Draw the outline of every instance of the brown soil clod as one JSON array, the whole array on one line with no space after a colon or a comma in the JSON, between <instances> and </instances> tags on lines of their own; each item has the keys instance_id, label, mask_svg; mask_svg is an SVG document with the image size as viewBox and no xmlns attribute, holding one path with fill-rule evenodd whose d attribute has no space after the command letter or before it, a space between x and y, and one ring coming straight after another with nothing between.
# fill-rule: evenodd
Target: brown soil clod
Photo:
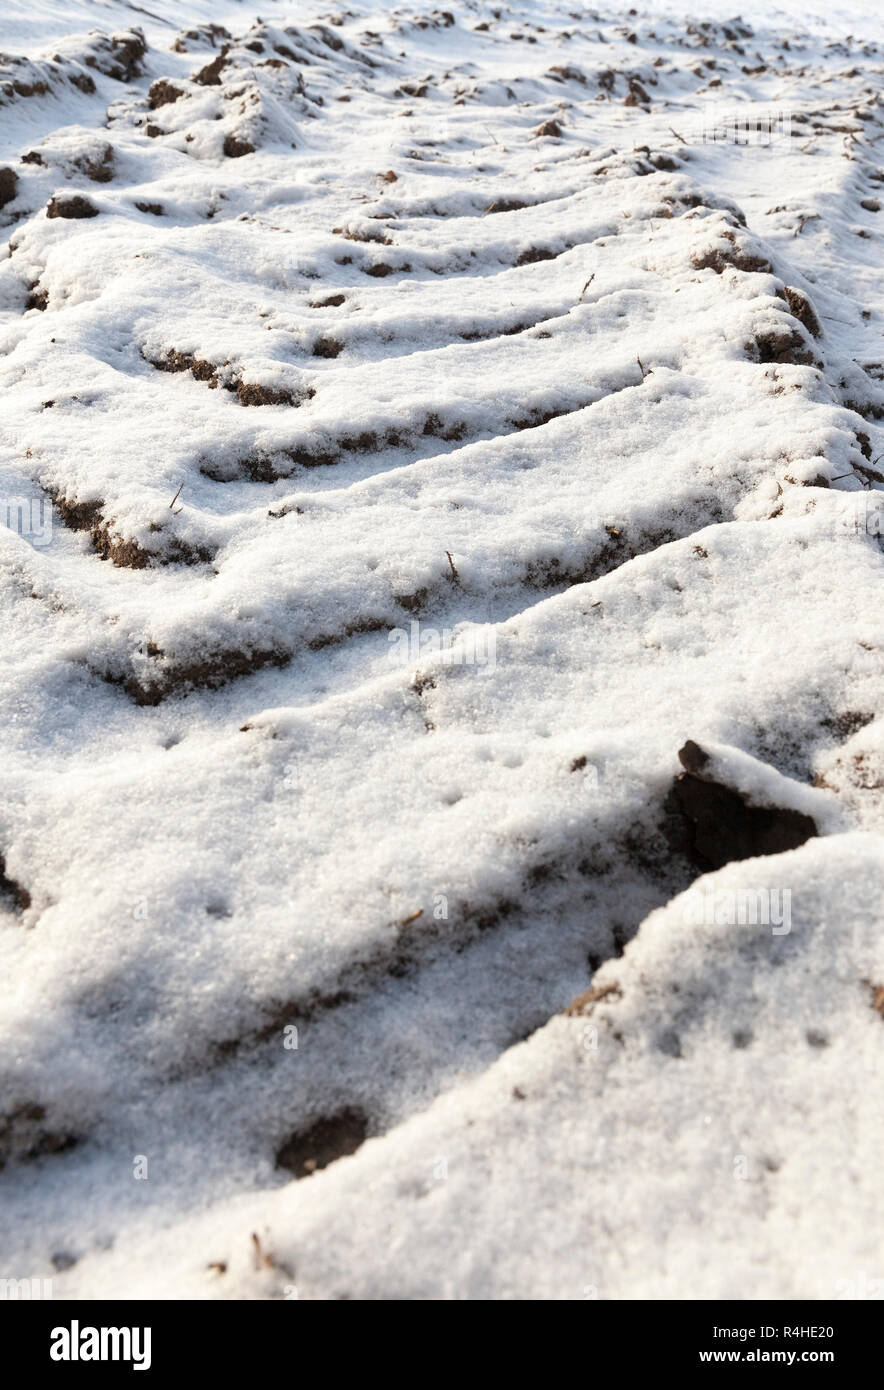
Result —
<instances>
[{"instance_id":1,"label":"brown soil clod","mask_svg":"<svg viewBox=\"0 0 884 1390\"><path fill-rule=\"evenodd\" d=\"M420 613L424 608L427 602L429 595L427 587L421 587L413 593L405 595L397 595L397 600L402 607L407 611L413 614Z\"/></svg>"},{"instance_id":2,"label":"brown soil clod","mask_svg":"<svg viewBox=\"0 0 884 1390\"><path fill-rule=\"evenodd\" d=\"M346 229L342 227L336 227L332 229L334 235L339 235L350 241L363 244L393 245L392 237L387 236L381 229L371 228Z\"/></svg>"},{"instance_id":3,"label":"brown soil clod","mask_svg":"<svg viewBox=\"0 0 884 1390\"><path fill-rule=\"evenodd\" d=\"M202 68L194 75L193 81L201 85L210 86L221 85L221 73L227 61L226 56L229 46L226 44L222 46L221 53Z\"/></svg>"},{"instance_id":4,"label":"brown soil clod","mask_svg":"<svg viewBox=\"0 0 884 1390\"><path fill-rule=\"evenodd\" d=\"M787 851L798 847L818 834L816 824L810 816L792 809L751 805L742 793L709 777L705 770L710 757L690 739L678 753L685 770L676 777L666 805L670 820L669 835L671 846L686 852L691 861L704 871L719 869L728 863Z\"/></svg>"},{"instance_id":5,"label":"brown soil clod","mask_svg":"<svg viewBox=\"0 0 884 1390\"><path fill-rule=\"evenodd\" d=\"M368 1136L368 1123L364 1114L357 1109L348 1107L327 1118L320 1119L307 1130L296 1133L282 1144L276 1154L276 1165L299 1178L307 1177L341 1158L357 1152Z\"/></svg>"},{"instance_id":6,"label":"brown soil clod","mask_svg":"<svg viewBox=\"0 0 884 1390\"><path fill-rule=\"evenodd\" d=\"M63 1152L74 1147L78 1141L75 1135L54 1129L47 1125L45 1106L35 1103L22 1105L0 1117L0 1171L10 1161L16 1159L32 1160L48 1155Z\"/></svg>"},{"instance_id":7,"label":"brown soil clod","mask_svg":"<svg viewBox=\"0 0 884 1390\"><path fill-rule=\"evenodd\" d=\"M814 354L799 329L789 329L785 324L781 327L773 328L757 334L755 340L748 344L748 351L755 361L764 364L785 364L811 366L815 364Z\"/></svg>"},{"instance_id":8,"label":"brown soil clod","mask_svg":"<svg viewBox=\"0 0 884 1390\"><path fill-rule=\"evenodd\" d=\"M789 307L790 313L815 337L820 337L822 330L820 320L811 302L804 293L792 287L786 286L783 291L782 295Z\"/></svg>"},{"instance_id":9,"label":"brown soil clod","mask_svg":"<svg viewBox=\"0 0 884 1390\"><path fill-rule=\"evenodd\" d=\"M695 252L690 261L694 269L712 269L717 274L722 274L726 268L733 268L745 273L772 273L772 266L767 258L751 250L745 242L738 242L734 232L723 232L723 238L730 244L727 248L713 247L701 252Z\"/></svg>"},{"instance_id":10,"label":"brown soil clod","mask_svg":"<svg viewBox=\"0 0 884 1390\"><path fill-rule=\"evenodd\" d=\"M343 345L339 340L329 337L321 337L313 344L312 355L316 357L329 358L335 358L340 354L343 349Z\"/></svg>"},{"instance_id":11,"label":"brown soil clod","mask_svg":"<svg viewBox=\"0 0 884 1390\"><path fill-rule=\"evenodd\" d=\"M296 407L313 398L316 391L311 387L300 393L286 388L267 387L256 383L248 383L238 379L222 380L219 376L220 367L191 354L172 349L162 358L145 358L158 370L174 373L190 371L196 380L207 383L212 390L222 385L226 390L236 395L242 406L284 405Z\"/></svg>"},{"instance_id":12,"label":"brown soil clod","mask_svg":"<svg viewBox=\"0 0 884 1390\"><path fill-rule=\"evenodd\" d=\"M88 200L79 194L68 197L53 196L49 201L46 211L47 218L80 219L96 217L100 211Z\"/></svg>"},{"instance_id":13,"label":"brown soil clod","mask_svg":"<svg viewBox=\"0 0 884 1390\"><path fill-rule=\"evenodd\" d=\"M190 51L191 46L206 43L216 46L216 40L230 40L232 36L228 30L222 25L210 23L182 31L171 46L173 52L184 53Z\"/></svg>"},{"instance_id":14,"label":"brown soil clod","mask_svg":"<svg viewBox=\"0 0 884 1390\"><path fill-rule=\"evenodd\" d=\"M114 176L114 163L115 157L113 148L109 143L105 143L95 154L81 156L73 161L75 165L87 178L94 182L103 183L110 182Z\"/></svg>"},{"instance_id":15,"label":"brown soil clod","mask_svg":"<svg viewBox=\"0 0 884 1390\"><path fill-rule=\"evenodd\" d=\"M148 46L142 30L138 27L111 35L105 42L108 51L102 54L101 59L85 59L88 65L97 67L106 74L119 81L128 83L143 73L143 60L146 55Z\"/></svg>"},{"instance_id":16,"label":"brown soil clod","mask_svg":"<svg viewBox=\"0 0 884 1390\"><path fill-rule=\"evenodd\" d=\"M248 141L241 138L233 134L229 134L224 138L223 148L223 152L226 157L235 158L239 158L255 152L255 146Z\"/></svg>"},{"instance_id":17,"label":"brown soil clod","mask_svg":"<svg viewBox=\"0 0 884 1390\"><path fill-rule=\"evenodd\" d=\"M162 652L148 647L148 655L156 659L156 673L142 677L134 674L122 677L102 672L102 676L110 683L121 685L128 696L140 707L155 707L170 697L186 695L197 689L216 690L235 680L270 666L282 667L291 659L291 652L277 648L269 648L253 650L222 649L199 661L186 665L161 665Z\"/></svg>"},{"instance_id":18,"label":"brown soil clod","mask_svg":"<svg viewBox=\"0 0 884 1390\"><path fill-rule=\"evenodd\" d=\"M48 291L39 287L39 284L34 284L30 289L25 305L25 311L35 309L41 311L47 310L49 298Z\"/></svg>"},{"instance_id":19,"label":"brown soil clod","mask_svg":"<svg viewBox=\"0 0 884 1390\"><path fill-rule=\"evenodd\" d=\"M88 530L93 548L102 559L109 560L118 568L142 569L154 564L163 565L177 563L191 564L208 563L213 557L203 546L195 546L177 537L170 537L159 550L149 550L132 539L128 539L114 532L103 516L103 505L100 501L72 502L53 489L46 489L64 524L74 530Z\"/></svg>"},{"instance_id":20,"label":"brown soil clod","mask_svg":"<svg viewBox=\"0 0 884 1390\"><path fill-rule=\"evenodd\" d=\"M501 198L491 203L486 210L486 214L503 213L521 210L529 206L524 200L508 198Z\"/></svg>"},{"instance_id":21,"label":"brown soil clod","mask_svg":"<svg viewBox=\"0 0 884 1390\"><path fill-rule=\"evenodd\" d=\"M572 66L554 65L549 70L549 74L555 81L575 81L582 85L586 85L587 81L585 74L578 68Z\"/></svg>"},{"instance_id":22,"label":"brown soil clod","mask_svg":"<svg viewBox=\"0 0 884 1390\"><path fill-rule=\"evenodd\" d=\"M2 167L0 171L0 210L17 196L18 176L14 170L8 167Z\"/></svg>"},{"instance_id":23,"label":"brown soil clod","mask_svg":"<svg viewBox=\"0 0 884 1390\"><path fill-rule=\"evenodd\" d=\"M0 852L0 898L10 901L17 911L23 911L31 905L31 896L25 888L7 874L4 856Z\"/></svg>"},{"instance_id":24,"label":"brown soil clod","mask_svg":"<svg viewBox=\"0 0 884 1390\"><path fill-rule=\"evenodd\" d=\"M177 87L166 78L160 78L153 82L149 88L147 100L150 109L154 110L164 105L174 103L184 95L183 89Z\"/></svg>"},{"instance_id":25,"label":"brown soil clod","mask_svg":"<svg viewBox=\"0 0 884 1390\"><path fill-rule=\"evenodd\" d=\"M314 393L310 390L302 396L298 396L288 390L282 388L278 389L243 382L239 382L233 388L242 406L257 406L281 404L291 406L299 406L303 400L311 398Z\"/></svg>"},{"instance_id":26,"label":"brown soil clod","mask_svg":"<svg viewBox=\"0 0 884 1390\"><path fill-rule=\"evenodd\" d=\"M518 256L514 264L519 267L544 261L552 260L557 257L558 253L547 248L535 247L529 247L522 251Z\"/></svg>"},{"instance_id":27,"label":"brown soil clod","mask_svg":"<svg viewBox=\"0 0 884 1390\"><path fill-rule=\"evenodd\" d=\"M650 106L650 97L640 82L634 78L629 78L629 91L625 99L624 103L627 107L644 106Z\"/></svg>"},{"instance_id":28,"label":"brown soil clod","mask_svg":"<svg viewBox=\"0 0 884 1390\"><path fill-rule=\"evenodd\" d=\"M875 714L870 711L847 711L830 714L821 721L822 727L842 739L846 740L875 720Z\"/></svg>"},{"instance_id":29,"label":"brown soil clod","mask_svg":"<svg viewBox=\"0 0 884 1390\"><path fill-rule=\"evenodd\" d=\"M175 373L179 372L190 371L195 379L216 384L216 373L217 369L213 364L189 354L170 349L162 359L148 359L154 367L160 370Z\"/></svg>"},{"instance_id":30,"label":"brown soil clod","mask_svg":"<svg viewBox=\"0 0 884 1390\"><path fill-rule=\"evenodd\" d=\"M563 134L563 127L556 119L549 119L541 124L533 133L537 137L560 139Z\"/></svg>"}]
</instances>

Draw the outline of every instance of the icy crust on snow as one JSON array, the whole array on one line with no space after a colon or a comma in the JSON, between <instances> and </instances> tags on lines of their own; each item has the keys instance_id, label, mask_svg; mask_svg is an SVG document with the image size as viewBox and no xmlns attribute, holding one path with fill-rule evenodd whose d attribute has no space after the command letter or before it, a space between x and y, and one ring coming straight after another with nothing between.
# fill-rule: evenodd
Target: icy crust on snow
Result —
<instances>
[{"instance_id":1,"label":"icy crust on snow","mask_svg":"<svg viewBox=\"0 0 884 1390\"><path fill-rule=\"evenodd\" d=\"M358 5L343 15L193 5L153 7L169 23L110 7L107 35L45 17L10 22L11 93L0 62L0 496L31 515L32 531L0 516L5 754L0 817L0 1183L9 1217L4 1269L54 1276L65 1295L228 1297L828 1297L881 1269L872 1159L884 981L876 919L884 809L881 507L883 431L880 43L803 24L602 11ZM704 774L746 805L809 817L817 834L800 849L705 874L685 853L672 789L687 738L704 750ZM753 115L788 108L792 133L747 149L701 135L712 105Z\"/></svg>"}]
</instances>

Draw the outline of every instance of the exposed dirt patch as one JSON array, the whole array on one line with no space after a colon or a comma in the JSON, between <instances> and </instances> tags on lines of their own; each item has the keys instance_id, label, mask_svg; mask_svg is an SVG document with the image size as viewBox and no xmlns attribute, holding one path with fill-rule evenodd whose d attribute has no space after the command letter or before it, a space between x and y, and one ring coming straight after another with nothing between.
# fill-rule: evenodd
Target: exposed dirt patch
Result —
<instances>
[{"instance_id":1,"label":"exposed dirt patch","mask_svg":"<svg viewBox=\"0 0 884 1390\"><path fill-rule=\"evenodd\" d=\"M383 278L398 272L404 272L410 269L407 264L397 268L385 262L379 262L369 265L364 265L360 267L363 273L374 278Z\"/></svg>"},{"instance_id":2,"label":"exposed dirt patch","mask_svg":"<svg viewBox=\"0 0 884 1390\"><path fill-rule=\"evenodd\" d=\"M91 528L90 536L93 546L100 557L111 561L116 567L138 569L159 565L183 564L190 565L209 563L213 557L211 551L201 546L194 546L178 537L169 537L164 540L161 549L153 550L140 545L137 541L125 538L113 532L109 527L102 525Z\"/></svg>"},{"instance_id":3,"label":"exposed dirt patch","mask_svg":"<svg viewBox=\"0 0 884 1390\"><path fill-rule=\"evenodd\" d=\"M441 417L437 412L429 412L419 424L407 427L392 425L383 430L366 430L357 435L343 435L323 446L312 445L296 446L278 452L297 467L323 467L336 465L348 454L376 453L386 448L412 448L424 437L438 438L446 442L459 442L469 438L470 428L467 421ZM233 481L244 475L255 481L272 482L290 475L290 470L279 467L272 457L255 454L239 460L234 474L215 472L206 464L201 465L201 473L220 482ZM547 408L527 408L510 416L503 424L502 435L539 427L555 419L584 408L592 402Z\"/></svg>"},{"instance_id":4,"label":"exposed dirt patch","mask_svg":"<svg viewBox=\"0 0 884 1390\"><path fill-rule=\"evenodd\" d=\"M629 90L623 104L628 107L645 106L650 106L650 98L646 90L636 78L629 77Z\"/></svg>"},{"instance_id":5,"label":"exposed dirt patch","mask_svg":"<svg viewBox=\"0 0 884 1390\"><path fill-rule=\"evenodd\" d=\"M545 248L531 247L526 249L519 253L514 263L516 267L520 267L526 265L555 259L561 253Z\"/></svg>"},{"instance_id":6,"label":"exposed dirt patch","mask_svg":"<svg viewBox=\"0 0 884 1390\"><path fill-rule=\"evenodd\" d=\"M216 86L221 85L221 74L227 62L228 45L224 44L219 55L198 71L193 77L193 81L201 85L210 86Z\"/></svg>"},{"instance_id":7,"label":"exposed dirt patch","mask_svg":"<svg viewBox=\"0 0 884 1390\"><path fill-rule=\"evenodd\" d=\"M588 552L565 562L556 556L532 560L526 564L522 578L523 583L534 589L554 589L592 581L612 572L633 559L652 552L662 546L680 538L682 528L674 525L631 535L626 531L612 527L606 528L608 539ZM686 525L688 530L697 529L688 521ZM710 516L708 523L719 518Z\"/></svg>"},{"instance_id":8,"label":"exposed dirt patch","mask_svg":"<svg viewBox=\"0 0 884 1390\"><path fill-rule=\"evenodd\" d=\"M0 171L0 210L17 196L18 176L14 170L8 167L2 167Z\"/></svg>"},{"instance_id":9,"label":"exposed dirt patch","mask_svg":"<svg viewBox=\"0 0 884 1390\"><path fill-rule=\"evenodd\" d=\"M548 71L548 75L556 82L574 81L582 85L587 85L587 77L580 69L574 66L554 65ZM487 23L484 27L488 28ZM483 28L480 24L479 28Z\"/></svg>"},{"instance_id":10,"label":"exposed dirt patch","mask_svg":"<svg viewBox=\"0 0 884 1390\"><path fill-rule=\"evenodd\" d=\"M36 283L30 287L28 296L25 303L25 310L36 309L40 311L45 311L48 306L49 298L48 291L40 288L39 283Z\"/></svg>"},{"instance_id":11,"label":"exposed dirt patch","mask_svg":"<svg viewBox=\"0 0 884 1390\"><path fill-rule=\"evenodd\" d=\"M393 239L378 228L365 228L345 229L341 227L337 227L333 229L333 235L340 235L345 239L356 243L388 245L393 244Z\"/></svg>"},{"instance_id":12,"label":"exposed dirt patch","mask_svg":"<svg viewBox=\"0 0 884 1390\"><path fill-rule=\"evenodd\" d=\"M846 740L873 721L876 716L873 712L847 711L829 715L821 721L822 726L840 738Z\"/></svg>"},{"instance_id":13,"label":"exposed dirt patch","mask_svg":"<svg viewBox=\"0 0 884 1390\"><path fill-rule=\"evenodd\" d=\"M184 30L180 33L172 45L172 51L183 53L191 51L193 47L205 44L209 44L214 47L221 40L231 40L232 36L224 26L212 23Z\"/></svg>"},{"instance_id":14,"label":"exposed dirt patch","mask_svg":"<svg viewBox=\"0 0 884 1390\"><path fill-rule=\"evenodd\" d=\"M65 197L59 196L52 197L47 205L46 213L47 218L80 219L92 218L99 215L99 210L87 199L79 194Z\"/></svg>"},{"instance_id":15,"label":"exposed dirt patch","mask_svg":"<svg viewBox=\"0 0 884 1390\"><path fill-rule=\"evenodd\" d=\"M240 381L225 388L234 392L243 406L283 405L298 406L315 393L311 390L299 396L285 389L278 389Z\"/></svg>"},{"instance_id":16,"label":"exposed dirt patch","mask_svg":"<svg viewBox=\"0 0 884 1390\"><path fill-rule=\"evenodd\" d=\"M666 805L668 816L667 832L673 847L686 853L691 861L705 871L719 869L728 863L764 855L777 854L798 847L817 834L817 827L811 817L789 808L758 807L750 804L742 793L712 779L705 773L709 756L690 739L678 753L685 770L676 777Z\"/></svg>"},{"instance_id":17,"label":"exposed dirt patch","mask_svg":"<svg viewBox=\"0 0 884 1390\"><path fill-rule=\"evenodd\" d=\"M31 905L31 896L25 888L7 874L4 856L0 853L0 898L4 899L18 911L23 911Z\"/></svg>"},{"instance_id":18,"label":"exposed dirt patch","mask_svg":"<svg viewBox=\"0 0 884 1390\"><path fill-rule=\"evenodd\" d=\"M252 650L229 649L213 653L199 661L180 665L162 665L164 653L156 647L148 647L148 654L155 663L155 672L118 677L105 671L98 673L110 683L121 686L138 706L155 706L172 697L188 694L197 689L219 689L231 681L251 674L268 666L284 666L291 658L292 653L277 648Z\"/></svg>"},{"instance_id":19,"label":"exposed dirt patch","mask_svg":"<svg viewBox=\"0 0 884 1390\"><path fill-rule=\"evenodd\" d=\"M93 45L93 52L84 58L86 64L121 82L129 83L143 74L143 60L147 54L148 45L141 29L135 27L110 36L100 35Z\"/></svg>"},{"instance_id":20,"label":"exposed dirt patch","mask_svg":"<svg viewBox=\"0 0 884 1390\"><path fill-rule=\"evenodd\" d=\"M429 596L428 587L421 587L412 593L397 595L397 601L406 611L414 615L425 610Z\"/></svg>"},{"instance_id":21,"label":"exposed dirt patch","mask_svg":"<svg viewBox=\"0 0 884 1390\"><path fill-rule=\"evenodd\" d=\"M193 565L212 561L212 553L203 547L192 545L180 538L172 536L164 538L158 550L149 549L116 533L104 518L102 501L73 502L48 487L46 490L65 525L75 530L88 531L95 551L103 559L110 560L116 567L139 569L157 565L180 563Z\"/></svg>"},{"instance_id":22,"label":"exposed dirt patch","mask_svg":"<svg viewBox=\"0 0 884 1390\"><path fill-rule=\"evenodd\" d=\"M505 328L496 327L488 330L473 330L460 332L459 337L464 341L471 342L491 340L498 337L513 336L537 327L546 320L526 321L520 320ZM536 336L552 336L549 334L541 335Z\"/></svg>"},{"instance_id":23,"label":"exposed dirt patch","mask_svg":"<svg viewBox=\"0 0 884 1390\"><path fill-rule=\"evenodd\" d=\"M225 138L223 144L223 152L226 157L233 158L239 158L254 153L256 148L252 143L233 134L228 134Z\"/></svg>"},{"instance_id":24,"label":"exposed dirt patch","mask_svg":"<svg viewBox=\"0 0 884 1390\"><path fill-rule=\"evenodd\" d=\"M733 232L724 232L723 237L729 244L728 248L713 247L701 252L695 252L691 259L692 266L696 269L713 269L717 274L721 274L728 268L733 268L746 273L772 273L771 263L762 255L752 250L745 240L738 240Z\"/></svg>"},{"instance_id":25,"label":"exposed dirt patch","mask_svg":"<svg viewBox=\"0 0 884 1390\"><path fill-rule=\"evenodd\" d=\"M307 1177L342 1157L355 1153L368 1137L369 1127L365 1115L356 1108L346 1108L329 1117L319 1120L307 1130L292 1136L281 1145L276 1154L276 1166L290 1172L297 1178Z\"/></svg>"},{"instance_id":26,"label":"exposed dirt patch","mask_svg":"<svg viewBox=\"0 0 884 1390\"><path fill-rule=\"evenodd\" d=\"M162 106L174 103L184 95L184 91L165 78L160 78L153 82L149 89L147 98L148 106L152 111Z\"/></svg>"},{"instance_id":27,"label":"exposed dirt patch","mask_svg":"<svg viewBox=\"0 0 884 1390\"><path fill-rule=\"evenodd\" d=\"M217 386L216 366L191 354L187 354L176 350L169 350L164 358L154 359L148 358L152 365L160 370L174 373L190 371L197 380L211 383L213 386Z\"/></svg>"},{"instance_id":28,"label":"exposed dirt patch","mask_svg":"<svg viewBox=\"0 0 884 1390\"><path fill-rule=\"evenodd\" d=\"M32 1103L20 1106L0 1117L0 1170L11 1160L31 1160L71 1149L78 1141L76 1136L53 1127L47 1120L45 1108L41 1104Z\"/></svg>"},{"instance_id":29,"label":"exposed dirt patch","mask_svg":"<svg viewBox=\"0 0 884 1390\"><path fill-rule=\"evenodd\" d=\"M494 201L486 208L486 214L503 213L521 210L531 205L523 200L512 198L502 198Z\"/></svg>"},{"instance_id":30,"label":"exposed dirt patch","mask_svg":"<svg viewBox=\"0 0 884 1390\"><path fill-rule=\"evenodd\" d=\"M314 343L312 351L313 356L324 358L336 358L343 350L343 345L339 340L329 337L322 337Z\"/></svg>"},{"instance_id":31,"label":"exposed dirt patch","mask_svg":"<svg viewBox=\"0 0 884 1390\"><path fill-rule=\"evenodd\" d=\"M282 405L297 407L313 397L314 391L311 387L299 393L283 388L274 388L252 383L248 383L236 378L222 379L223 368L187 353L171 350L163 358L145 358L159 370L175 373L189 371L197 380L207 383L211 389L222 388L236 395L243 406Z\"/></svg>"},{"instance_id":32,"label":"exposed dirt patch","mask_svg":"<svg viewBox=\"0 0 884 1390\"><path fill-rule=\"evenodd\" d=\"M110 182L114 176L115 153L113 147L109 143L105 143L96 152L78 157L73 161L76 168L93 182L104 183Z\"/></svg>"},{"instance_id":33,"label":"exposed dirt patch","mask_svg":"<svg viewBox=\"0 0 884 1390\"><path fill-rule=\"evenodd\" d=\"M787 286L782 292L782 296L788 305L791 314L815 337L820 337L822 330L821 324L817 314L809 298L802 292L792 287Z\"/></svg>"},{"instance_id":34,"label":"exposed dirt patch","mask_svg":"<svg viewBox=\"0 0 884 1390\"><path fill-rule=\"evenodd\" d=\"M774 328L760 332L753 341L747 344L748 355L761 364L822 365L817 363L813 351L798 328L790 328L785 324L781 327Z\"/></svg>"}]
</instances>

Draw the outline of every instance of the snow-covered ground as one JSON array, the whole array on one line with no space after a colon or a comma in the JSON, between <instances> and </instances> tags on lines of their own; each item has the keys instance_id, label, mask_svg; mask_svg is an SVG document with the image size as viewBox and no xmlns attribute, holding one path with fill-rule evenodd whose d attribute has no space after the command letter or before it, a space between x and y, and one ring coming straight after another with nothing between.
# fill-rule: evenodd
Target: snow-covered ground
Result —
<instances>
[{"instance_id":1,"label":"snow-covered ground","mask_svg":"<svg viewBox=\"0 0 884 1390\"><path fill-rule=\"evenodd\" d=\"M175 0L12 0L0 19L0 561L2 605L0 840L0 1194L5 1216L0 1275L52 1278L56 1298L843 1298L884 1290L879 1158L884 1137L884 719L884 340L884 46L876 4L786 1L733 16L731 4L489 4Z\"/></svg>"}]
</instances>

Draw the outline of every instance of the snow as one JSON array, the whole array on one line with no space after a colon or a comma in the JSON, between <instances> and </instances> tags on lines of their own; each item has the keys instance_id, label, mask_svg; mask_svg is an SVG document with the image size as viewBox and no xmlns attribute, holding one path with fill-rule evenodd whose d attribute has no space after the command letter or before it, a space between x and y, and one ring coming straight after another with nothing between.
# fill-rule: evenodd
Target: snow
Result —
<instances>
[{"instance_id":1,"label":"snow","mask_svg":"<svg viewBox=\"0 0 884 1390\"><path fill-rule=\"evenodd\" d=\"M600 6L574 17L548 6L354 4L339 15L315 7L156 0L150 16L123 5L34 1L0 22L0 165L18 176L0 218L0 556L4 773L0 810L0 1159L9 1275L53 1278L56 1296L226 1298L827 1298L881 1273L876 1181L884 976L880 930L884 768L881 503L884 414L880 24L871 7L785 4L734 20L729 6ZM798 848L705 872L672 842L670 792L687 738L709 755L703 774L753 805L811 817L818 834ZM773 114L770 138L711 139L724 120ZM282 1155L328 1137L334 1161L307 1175ZM93 215L63 216L75 196Z\"/></svg>"}]
</instances>

